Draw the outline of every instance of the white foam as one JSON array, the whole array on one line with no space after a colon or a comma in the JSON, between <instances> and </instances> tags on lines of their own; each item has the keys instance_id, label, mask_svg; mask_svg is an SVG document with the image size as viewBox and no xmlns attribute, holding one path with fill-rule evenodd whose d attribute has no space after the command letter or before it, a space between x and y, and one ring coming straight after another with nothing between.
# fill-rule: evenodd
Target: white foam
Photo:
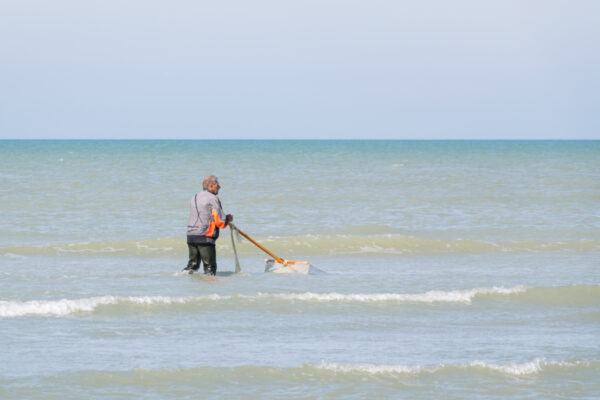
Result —
<instances>
[{"instance_id":1,"label":"white foam","mask_svg":"<svg viewBox=\"0 0 600 400\"><path fill-rule=\"evenodd\" d=\"M198 297L137 296L122 297L110 295L78 299L68 299L41 301L36 300L28 301L0 301L0 317L35 316L63 316L80 312L93 312L98 306L122 304L124 303L149 305L158 304L183 304L202 301L215 301L230 300L236 298L247 300L272 299L290 301L319 302L360 303L394 302L401 303L432 303L441 302L470 304L475 296L485 294L510 294L522 292L526 290L522 285L514 288L504 288L500 287L450 291L431 291L419 294L402 294L392 293L358 294L323 293L258 293L254 295L219 295L215 294Z\"/></svg>"},{"instance_id":2,"label":"white foam","mask_svg":"<svg viewBox=\"0 0 600 400\"><path fill-rule=\"evenodd\" d=\"M123 303L128 303L149 305L154 304L181 304L201 300L218 300L225 297L217 295L209 295L204 297L190 298L177 298L161 296L128 297L108 296L95 297L71 300L69 299L64 299L53 301L28 301L24 302L14 301L0 301L0 317L36 316L63 316L80 312L93 312L98 306L107 305L113 305Z\"/></svg>"},{"instance_id":3,"label":"white foam","mask_svg":"<svg viewBox=\"0 0 600 400\"><path fill-rule=\"evenodd\" d=\"M418 374L423 371L423 368L418 366L392 365L361 364L343 364L322 362L317 368L342 373L353 373L357 372L362 373L366 373L371 375L388 374Z\"/></svg>"},{"instance_id":4,"label":"white foam","mask_svg":"<svg viewBox=\"0 0 600 400\"><path fill-rule=\"evenodd\" d=\"M93 311L99 304L114 304L118 301L112 296L104 296L102 297L73 300L64 299L56 301L29 301L25 302L9 301L0 301L0 317L12 317L30 315L49 315L62 316L78 312L88 312Z\"/></svg>"},{"instance_id":5,"label":"white foam","mask_svg":"<svg viewBox=\"0 0 600 400\"><path fill-rule=\"evenodd\" d=\"M315 367L339 373L362 373L370 375L393 374L419 374L423 373L434 374L446 370L461 370L478 369L485 370L511 376L520 376L535 375L540 373L545 369L549 367L560 367L565 368L576 367L582 365L589 365L589 362L583 361L573 362L549 361L539 358L537 358L532 361L523 363L509 363L504 365L500 364L487 363L479 360L463 364L442 364L435 366L430 366L426 367L422 366L392 365L362 364L343 364L323 362Z\"/></svg>"},{"instance_id":6,"label":"white foam","mask_svg":"<svg viewBox=\"0 0 600 400\"><path fill-rule=\"evenodd\" d=\"M262 297L273 297L288 300L306 301L329 302L390 302L423 303L448 302L470 304L475 296L487 294L502 294L504 295L523 292L527 289L522 286L512 288L495 287L491 288L480 288L464 290L448 291L429 291L425 293L415 294L397 294L393 293L371 294L351 294L329 293L321 294L308 292L304 293L278 294L268 294L258 293Z\"/></svg>"},{"instance_id":7,"label":"white foam","mask_svg":"<svg viewBox=\"0 0 600 400\"><path fill-rule=\"evenodd\" d=\"M537 358L529 362L521 363L510 363L502 365L496 364L492 364L481 361L473 361L464 367L471 367L480 368L508 375L517 376L534 375L542 372L546 369L550 367L568 368L581 366L582 365L588 366L590 362L584 361L569 362L561 361L547 361L542 358Z\"/></svg>"},{"instance_id":8,"label":"white foam","mask_svg":"<svg viewBox=\"0 0 600 400\"><path fill-rule=\"evenodd\" d=\"M544 360L538 359L525 363L510 363L505 365L489 364L482 361L474 361L467 366L471 367L475 367L485 369L487 369L505 374L518 376L536 374L540 372L545 364Z\"/></svg>"}]
</instances>

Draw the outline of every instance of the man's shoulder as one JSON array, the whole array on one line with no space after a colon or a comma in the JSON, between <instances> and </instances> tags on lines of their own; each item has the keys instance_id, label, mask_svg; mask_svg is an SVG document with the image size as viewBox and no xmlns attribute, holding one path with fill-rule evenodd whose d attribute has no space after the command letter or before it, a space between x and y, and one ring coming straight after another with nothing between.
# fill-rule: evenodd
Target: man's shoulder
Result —
<instances>
[{"instance_id":1,"label":"man's shoulder","mask_svg":"<svg viewBox=\"0 0 600 400\"><path fill-rule=\"evenodd\" d=\"M196 194L195 197L204 201L210 201L215 199L218 200L218 197L212 193L208 191L201 191Z\"/></svg>"}]
</instances>

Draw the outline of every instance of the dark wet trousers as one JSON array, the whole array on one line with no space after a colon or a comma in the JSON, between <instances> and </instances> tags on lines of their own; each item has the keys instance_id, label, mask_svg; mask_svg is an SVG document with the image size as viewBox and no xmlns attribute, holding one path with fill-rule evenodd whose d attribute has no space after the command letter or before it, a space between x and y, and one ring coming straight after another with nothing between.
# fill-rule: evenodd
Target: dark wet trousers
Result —
<instances>
[{"instance_id":1,"label":"dark wet trousers","mask_svg":"<svg viewBox=\"0 0 600 400\"><path fill-rule=\"evenodd\" d=\"M192 244L188 243L189 255L189 259L187 267L183 269L192 273L199 270L200 265L200 261L202 261L204 269L204 274L216 275L217 266L216 261L216 249L214 244L205 243L199 244Z\"/></svg>"}]
</instances>

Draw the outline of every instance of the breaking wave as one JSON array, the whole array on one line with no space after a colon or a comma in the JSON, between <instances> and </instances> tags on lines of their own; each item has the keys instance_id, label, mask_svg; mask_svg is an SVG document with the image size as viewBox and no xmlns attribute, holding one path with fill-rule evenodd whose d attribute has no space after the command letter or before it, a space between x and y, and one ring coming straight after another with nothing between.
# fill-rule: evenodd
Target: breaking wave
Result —
<instances>
[{"instance_id":1,"label":"breaking wave","mask_svg":"<svg viewBox=\"0 0 600 400\"><path fill-rule=\"evenodd\" d=\"M236 381L268 382L279 381L316 382L349 381L356 382L365 381L388 382L393 383L402 378L438 379L456 375L470 376L485 375L489 377L506 378L563 374L567 372L578 373L593 373L600 370L600 363L596 361L580 360L552 361L539 358L528 362L518 363L495 364L477 360L472 362L429 366L366 364L348 364L325 362L318 364L307 364L296 367L284 367L249 365L230 367L201 367L186 369L150 369L140 368L122 371L82 371L66 377L70 381L104 383L143 384L150 381L155 385L172 385L174 380L180 383L203 385L206 381L216 383L221 381L230 382L233 376Z\"/></svg>"},{"instance_id":2,"label":"breaking wave","mask_svg":"<svg viewBox=\"0 0 600 400\"><path fill-rule=\"evenodd\" d=\"M600 241L589 240L545 242L533 241L519 241L496 243L463 239L445 240L407 236L396 234L385 234L381 235L370 234L366 235L310 235L287 237L269 237L256 239L274 252L283 254L291 258L301 255L305 256L326 255L351 255L356 256L455 253L525 252L552 251L591 251L600 250ZM0 253L6 256L25 255L88 255L92 254L107 255L159 256L179 255L188 251L184 239L176 238L162 238L157 239L89 242L4 246L0 248ZM261 251L247 242L243 241L236 248L241 255L251 255ZM232 247L228 238L222 238L218 243L219 251L226 255L232 255Z\"/></svg>"},{"instance_id":3,"label":"breaking wave","mask_svg":"<svg viewBox=\"0 0 600 400\"><path fill-rule=\"evenodd\" d=\"M540 374L546 371L550 371L585 368L599 369L600 363L588 361L549 361L539 358L529 362L521 363L493 364L478 360L472 362L461 364L443 364L435 366L378 365L376 364L344 364L323 362L315 368L342 374L376 376L386 375L390 376L409 375L445 375L453 373L494 373L512 376L523 376Z\"/></svg>"},{"instance_id":4,"label":"breaking wave","mask_svg":"<svg viewBox=\"0 0 600 400\"><path fill-rule=\"evenodd\" d=\"M459 398L557 398L556 392L560 398L595 398L597 391L596 377L600 371L600 363L596 361L576 359L555 361L540 358L529 361L501 363L478 361L432 365L343 364L330 362L312 363L288 367L263 365L203 366L184 368L139 368L120 370L76 370L54 375L39 377L32 384L32 378L0 379L1 387L8 389L3 393L10 399L31 398L31 385L42 385L46 392L63 394L65 386L70 389L61 398L74 399L85 397L106 398L108 393L142 393L144 398L261 398L270 399L293 398L320 398L337 399L360 398L448 398L448 392ZM508 392L504 390L507 386L514 389Z\"/></svg>"},{"instance_id":5,"label":"breaking wave","mask_svg":"<svg viewBox=\"0 0 600 400\"><path fill-rule=\"evenodd\" d=\"M163 312L188 310L193 312L244 307L249 308L265 308L294 307L296 303L313 304L381 304L386 305L452 303L468 305L478 301L498 301L507 300L519 302L536 303L544 305L594 305L600 303L600 285L575 285L559 287L538 287L530 288L523 286L508 288L498 287L448 291L431 291L413 294L391 293L357 294L325 293L267 293L223 295L216 294L192 297L146 296L102 296L78 299L15 301L0 301L0 318L27 316L54 316L59 317L71 315L102 312L113 313L132 313L139 312L141 307L145 312Z\"/></svg>"},{"instance_id":6,"label":"breaking wave","mask_svg":"<svg viewBox=\"0 0 600 400\"><path fill-rule=\"evenodd\" d=\"M95 297L71 300L69 299L64 299L53 301L37 301L37 300L21 302L17 301L0 301L0 317L35 316L63 316L78 313L91 313L101 306L114 305L157 305L184 304L194 299L192 298L177 298L157 296L158 297L129 297L107 296ZM206 296L207 299L218 298L219 296Z\"/></svg>"},{"instance_id":7,"label":"breaking wave","mask_svg":"<svg viewBox=\"0 0 600 400\"><path fill-rule=\"evenodd\" d=\"M291 301L322 302L354 302L369 303L384 302L407 303L435 303L439 302L462 303L471 303L474 298L479 295L494 294L507 294L518 293L527 290L523 287L519 286L514 288L481 288L465 290L447 291L430 291L418 294L396 294L392 293L372 294L350 294L328 293L324 294L314 293L304 293L274 294L268 295L279 299Z\"/></svg>"}]
</instances>

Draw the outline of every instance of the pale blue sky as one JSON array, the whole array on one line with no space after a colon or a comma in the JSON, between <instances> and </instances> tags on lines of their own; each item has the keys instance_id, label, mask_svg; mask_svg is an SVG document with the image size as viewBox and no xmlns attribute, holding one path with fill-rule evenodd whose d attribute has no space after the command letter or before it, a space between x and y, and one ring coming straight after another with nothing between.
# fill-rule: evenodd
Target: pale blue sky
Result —
<instances>
[{"instance_id":1,"label":"pale blue sky","mask_svg":"<svg viewBox=\"0 0 600 400\"><path fill-rule=\"evenodd\" d=\"M455 1L350 1L310 0L294 1L158 1L1 0L0 11L0 138L213 138L452 139L600 139L600 1L459 0Z\"/></svg>"}]
</instances>

